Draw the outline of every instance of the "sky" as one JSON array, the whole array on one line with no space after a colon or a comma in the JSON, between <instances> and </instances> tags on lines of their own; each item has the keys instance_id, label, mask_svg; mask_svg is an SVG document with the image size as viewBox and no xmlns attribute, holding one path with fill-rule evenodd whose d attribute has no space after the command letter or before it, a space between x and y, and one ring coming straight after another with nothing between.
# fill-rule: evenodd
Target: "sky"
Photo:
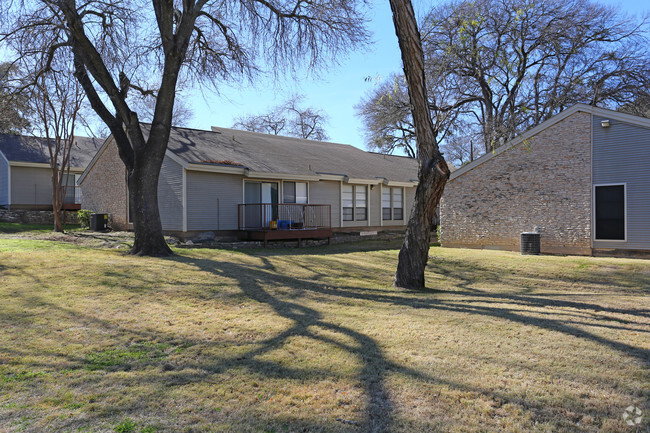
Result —
<instances>
[{"instance_id":1,"label":"sky","mask_svg":"<svg viewBox=\"0 0 650 433\"><path fill-rule=\"evenodd\" d=\"M364 132L361 120L356 116L355 107L363 97L368 95L375 84L371 81L365 81L366 77L387 77L393 73L401 73L401 59L388 1L373 2L369 26L373 36L373 42L367 50L349 53L348 58L338 59L339 65L333 65L325 71L321 70L317 78L306 76L281 78L276 82L270 79L260 80L255 87L249 86L236 87L232 86L225 86L219 89L219 94L196 91L189 94L187 99L194 112L192 120L185 126L200 129L208 129L212 126L231 127L235 118L247 114L259 114L286 101L290 95L301 94L305 96L303 106L321 110L329 116L329 121L325 126L331 141L351 145L365 149ZM638 15L650 11L650 4L645 0L601 0L602 3L614 6L631 15ZM431 2L423 0L413 0L416 13L423 12Z\"/></svg>"}]
</instances>

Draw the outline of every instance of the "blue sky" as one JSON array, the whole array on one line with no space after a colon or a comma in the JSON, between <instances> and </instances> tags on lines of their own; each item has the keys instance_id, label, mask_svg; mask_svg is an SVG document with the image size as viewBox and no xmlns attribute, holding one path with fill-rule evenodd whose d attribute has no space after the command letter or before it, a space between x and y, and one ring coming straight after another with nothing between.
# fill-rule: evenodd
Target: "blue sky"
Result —
<instances>
[{"instance_id":1,"label":"blue sky","mask_svg":"<svg viewBox=\"0 0 650 433\"><path fill-rule=\"evenodd\" d=\"M366 82L365 78L369 76L386 77L392 73L401 73L401 62L399 50L394 30L388 1L373 2L373 9L369 15L372 20L369 27L373 34L374 43L365 51L349 53L347 58L339 60L339 65L320 71L317 78L302 75L292 78L281 78L278 83L268 79L261 80L254 86L222 86L219 96L213 93L196 91L189 94L188 100L194 112L193 118L187 126L200 129L208 129L212 126L230 127L236 117L246 114L257 114L285 101L290 94L305 94L304 106L309 106L324 111L330 117L326 128L331 141L353 145L365 149L362 122L356 117L354 107L373 87L372 82ZM619 7L625 12L635 15L650 12L650 5L644 0L602 0L601 3ZM431 2L414 0L415 11L424 10Z\"/></svg>"}]
</instances>

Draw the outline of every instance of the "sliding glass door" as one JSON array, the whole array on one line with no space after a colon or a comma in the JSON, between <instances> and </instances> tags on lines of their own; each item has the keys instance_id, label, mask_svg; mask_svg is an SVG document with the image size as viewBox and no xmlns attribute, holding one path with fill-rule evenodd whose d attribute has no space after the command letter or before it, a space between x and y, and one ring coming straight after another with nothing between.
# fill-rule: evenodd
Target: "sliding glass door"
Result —
<instances>
[{"instance_id":1,"label":"sliding glass door","mask_svg":"<svg viewBox=\"0 0 650 433\"><path fill-rule=\"evenodd\" d=\"M270 220L277 220L278 188L277 182L250 182L246 181L244 193L246 206L245 223L247 228L260 227L268 228Z\"/></svg>"}]
</instances>

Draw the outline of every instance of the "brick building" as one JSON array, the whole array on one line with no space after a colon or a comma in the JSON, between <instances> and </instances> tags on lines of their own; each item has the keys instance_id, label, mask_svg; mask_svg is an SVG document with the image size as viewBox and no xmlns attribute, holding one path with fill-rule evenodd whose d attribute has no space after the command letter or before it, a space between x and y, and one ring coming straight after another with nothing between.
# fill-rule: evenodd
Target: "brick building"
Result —
<instances>
[{"instance_id":1,"label":"brick building","mask_svg":"<svg viewBox=\"0 0 650 433\"><path fill-rule=\"evenodd\" d=\"M444 193L441 205L441 240L442 246L512 250L519 250L521 233L536 230L541 234L541 249L543 253L573 254L628 253L650 251L650 120L609 110L578 104L537 126L509 143L453 172Z\"/></svg>"}]
</instances>

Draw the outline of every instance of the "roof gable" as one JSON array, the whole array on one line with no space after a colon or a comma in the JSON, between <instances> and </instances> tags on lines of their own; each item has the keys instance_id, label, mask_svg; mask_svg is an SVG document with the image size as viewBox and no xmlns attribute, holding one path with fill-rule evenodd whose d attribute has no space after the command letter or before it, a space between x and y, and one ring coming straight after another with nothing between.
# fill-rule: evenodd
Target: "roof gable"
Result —
<instances>
[{"instance_id":1,"label":"roof gable","mask_svg":"<svg viewBox=\"0 0 650 433\"><path fill-rule=\"evenodd\" d=\"M46 138L6 134L0 134L0 150L9 162L36 163L49 164L50 157ZM98 138L76 137L71 153L70 162L71 167L76 167L83 168L88 165L97 151L101 146L104 140Z\"/></svg>"},{"instance_id":2,"label":"roof gable","mask_svg":"<svg viewBox=\"0 0 650 433\"><path fill-rule=\"evenodd\" d=\"M570 116L578 112L585 112L594 115L602 116L643 127L650 128L650 119L645 118L607 109L592 106L584 104L576 104L553 117L530 129L515 138L492 152L483 155L474 161L459 168L450 174L450 181L477 167L496 156L538 134L542 131L556 124Z\"/></svg>"}]
</instances>

